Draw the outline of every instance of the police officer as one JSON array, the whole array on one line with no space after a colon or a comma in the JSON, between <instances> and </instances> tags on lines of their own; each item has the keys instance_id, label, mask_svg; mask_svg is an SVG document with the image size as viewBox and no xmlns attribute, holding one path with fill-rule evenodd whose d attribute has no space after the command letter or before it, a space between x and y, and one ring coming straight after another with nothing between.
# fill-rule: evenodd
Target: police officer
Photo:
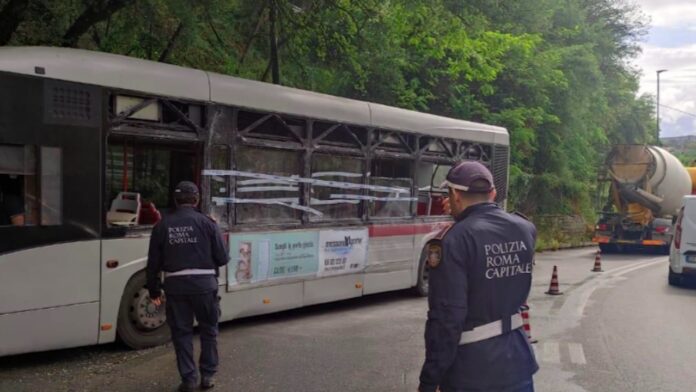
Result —
<instances>
[{"instance_id":1,"label":"police officer","mask_svg":"<svg viewBox=\"0 0 696 392\"><path fill-rule=\"evenodd\" d=\"M164 300L161 295L159 272L164 271L164 290L166 294L166 310L167 322L170 328L177 359L177 365L182 381L178 391L186 392L196 390L197 373L193 356L193 344L192 340L194 316L198 322L201 342L201 352L199 362L202 389L208 389L214 386L213 376L217 370L218 363L217 342L219 309L217 276L219 267L226 265L229 259L220 231L215 222L195 209L199 201L198 187L193 182L183 181L178 184L173 192L177 209L162 219L153 229L149 249L147 268L147 285L150 297L155 305L160 306Z\"/></svg>"},{"instance_id":2,"label":"police officer","mask_svg":"<svg viewBox=\"0 0 696 392\"><path fill-rule=\"evenodd\" d=\"M520 216L506 212L493 202L496 193L491 172L479 162L465 161L453 167L449 172L443 185L448 187L451 212L456 221L443 235L440 242L431 243L429 253L429 309L425 334L426 356L420 377L419 392L439 391L446 392L480 391L493 392L522 392L533 391L532 375L539 369L523 328L519 310L529 294L536 233L535 225Z\"/></svg>"}]
</instances>

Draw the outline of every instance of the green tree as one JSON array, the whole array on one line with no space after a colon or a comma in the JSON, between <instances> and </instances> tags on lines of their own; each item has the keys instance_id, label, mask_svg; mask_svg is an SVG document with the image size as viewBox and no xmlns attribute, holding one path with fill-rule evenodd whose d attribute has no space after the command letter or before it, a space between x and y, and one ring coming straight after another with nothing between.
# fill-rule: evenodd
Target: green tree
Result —
<instances>
[{"instance_id":1,"label":"green tree","mask_svg":"<svg viewBox=\"0 0 696 392\"><path fill-rule=\"evenodd\" d=\"M654 141L653 101L649 96L638 96L638 72L627 64L639 52L639 41L646 31L645 18L630 0L426 0L70 0L0 0L0 44L69 46L110 52L175 64L432 113L501 125L508 129L511 142L510 207L534 215L550 213L581 214L591 220L597 172L612 143L649 143Z\"/></svg>"}]
</instances>

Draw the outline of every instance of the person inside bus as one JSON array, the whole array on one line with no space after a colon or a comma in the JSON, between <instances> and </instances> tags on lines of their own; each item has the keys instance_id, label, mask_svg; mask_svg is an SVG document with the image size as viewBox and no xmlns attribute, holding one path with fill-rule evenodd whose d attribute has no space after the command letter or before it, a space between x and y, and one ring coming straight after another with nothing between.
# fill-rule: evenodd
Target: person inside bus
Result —
<instances>
[{"instance_id":1,"label":"person inside bus","mask_svg":"<svg viewBox=\"0 0 696 392\"><path fill-rule=\"evenodd\" d=\"M18 186L19 180L8 175L0 175L0 226L12 225L17 226L21 226L25 225L25 213L23 200L18 191L22 187Z\"/></svg>"}]
</instances>

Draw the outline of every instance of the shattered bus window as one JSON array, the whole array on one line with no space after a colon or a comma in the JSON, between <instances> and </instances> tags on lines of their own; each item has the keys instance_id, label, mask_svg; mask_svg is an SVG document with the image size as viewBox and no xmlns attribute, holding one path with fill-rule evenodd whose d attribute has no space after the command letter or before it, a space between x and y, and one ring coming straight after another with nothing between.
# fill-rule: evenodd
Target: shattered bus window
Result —
<instances>
[{"instance_id":1,"label":"shattered bus window","mask_svg":"<svg viewBox=\"0 0 696 392\"><path fill-rule=\"evenodd\" d=\"M375 217L406 217L411 215L412 189L413 183L411 169L412 163L404 160L388 159L376 159L372 161L370 184L392 188L389 190L370 190L369 205L370 216Z\"/></svg>"},{"instance_id":2,"label":"shattered bus window","mask_svg":"<svg viewBox=\"0 0 696 392\"><path fill-rule=\"evenodd\" d=\"M316 184L312 186L310 206L323 213L324 216L310 215L310 220L317 220L356 219L360 218L360 197L363 192L359 189L350 189ZM335 181L339 183L348 183L361 184L363 180L363 160L353 157L318 153L313 155L312 166L312 179L328 181Z\"/></svg>"},{"instance_id":3,"label":"shattered bus window","mask_svg":"<svg viewBox=\"0 0 696 392\"><path fill-rule=\"evenodd\" d=\"M237 178L235 198L237 223L279 223L300 222L301 210L292 207L300 204L301 185L290 181L243 178ZM301 176L300 153L295 151L242 146L238 149L236 159L237 171L284 176Z\"/></svg>"}]
</instances>

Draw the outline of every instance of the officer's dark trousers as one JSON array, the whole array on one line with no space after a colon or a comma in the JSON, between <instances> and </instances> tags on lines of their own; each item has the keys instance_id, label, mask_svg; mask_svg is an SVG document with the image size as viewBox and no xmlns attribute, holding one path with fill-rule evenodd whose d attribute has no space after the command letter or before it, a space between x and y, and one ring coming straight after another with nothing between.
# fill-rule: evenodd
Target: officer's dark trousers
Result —
<instances>
[{"instance_id":1,"label":"officer's dark trousers","mask_svg":"<svg viewBox=\"0 0 696 392\"><path fill-rule=\"evenodd\" d=\"M218 330L219 308L217 297L217 291L211 291L206 293L181 295L167 293L166 302L166 310L167 322L171 330L173 344L175 349L178 369L183 382L193 384L197 382L197 373L193 353L193 329L194 315L198 322L201 344L201 350L199 362L200 373L202 377L211 377L216 373L218 364L217 340Z\"/></svg>"},{"instance_id":2,"label":"officer's dark trousers","mask_svg":"<svg viewBox=\"0 0 696 392\"><path fill-rule=\"evenodd\" d=\"M518 385L513 387L502 389L493 389L487 390L493 392L535 392L533 381L532 379L529 380ZM473 390L465 390L453 388L449 388L443 385L440 390L443 392L470 392ZM481 391L477 389L476 391Z\"/></svg>"}]
</instances>

